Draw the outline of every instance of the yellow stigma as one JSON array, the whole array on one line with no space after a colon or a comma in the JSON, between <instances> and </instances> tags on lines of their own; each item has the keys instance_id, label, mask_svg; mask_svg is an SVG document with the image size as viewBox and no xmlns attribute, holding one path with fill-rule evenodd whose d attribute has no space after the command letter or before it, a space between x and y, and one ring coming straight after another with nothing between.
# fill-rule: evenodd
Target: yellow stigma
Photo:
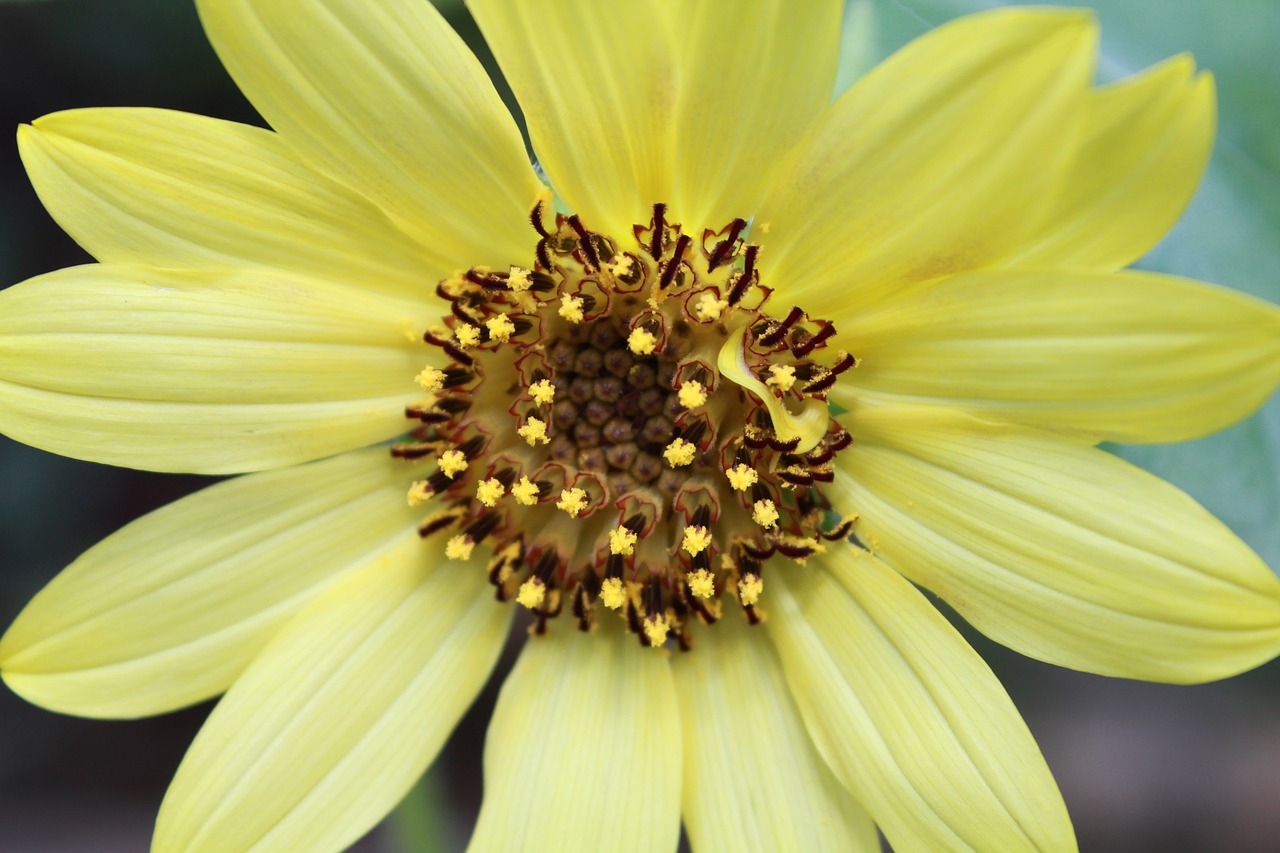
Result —
<instances>
[{"instance_id":1,"label":"yellow stigma","mask_svg":"<svg viewBox=\"0 0 1280 853\"><path fill-rule=\"evenodd\" d=\"M616 277L625 277L631 275L635 267L635 260L630 256L625 254L621 254L613 261L609 262L606 266L609 272Z\"/></svg>"},{"instance_id":2,"label":"yellow stigma","mask_svg":"<svg viewBox=\"0 0 1280 853\"><path fill-rule=\"evenodd\" d=\"M708 547L712 541L712 536L708 528L700 526L686 527L682 543L682 549L692 556L696 556Z\"/></svg>"},{"instance_id":3,"label":"yellow stigma","mask_svg":"<svg viewBox=\"0 0 1280 853\"><path fill-rule=\"evenodd\" d=\"M564 296L561 301L561 305L558 311L559 316L571 323L576 324L580 323L584 320L583 301L581 298L573 296Z\"/></svg>"},{"instance_id":4,"label":"yellow stigma","mask_svg":"<svg viewBox=\"0 0 1280 853\"><path fill-rule=\"evenodd\" d=\"M708 399L706 391L704 387L700 382L694 381L690 381L682 384L678 393L678 399L681 405L690 409L704 405Z\"/></svg>"},{"instance_id":5,"label":"yellow stigma","mask_svg":"<svg viewBox=\"0 0 1280 853\"><path fill-rule=\"evenodd\" d=\"M416 507L428 502L434 495L434 491L427 480L421 480L413 483L407 493L407 499L409 506Z\"/></svg>"},{"instance_id":6,"label":"yellow stigma","mask_svg":"<svg viewBox=\"0 0 1280 853\"><path fill-rule=\"evenodd\" d=\"M630 332L627 341L628 347L633 354L640 355L650 355L655 351L657 344L657 337L642 327L637 327Z\"/></svg>"},{"instance_id":7,"label":"yellow stigma","mask_svg":"<svg viewBox=\"0 0 1280 853\"><path fill-rule=\"evenodd\" d=\"M695 313L698 319L704 322L709 322L720 318L721 314L729 307L728 302L720 299L711 291L705 291L700 296L695 306Z\"/></svg>"},{"instance_id":8,"label":"yellow stigma","mask_svg":"<svg viewBox=\"0 0 1280 853\"><path fill-rule=\"evenodd\" d=\"M605 606L612 610L618 610L626 601L626 594L622 581L617 578L608 578L603 581L600 592L600 599Z\"/></svg>"},{"instance_id":9,"label":"yellow stigma","mask_svg":"<svg viewBox=\"0 0 1280 853\"><path fill-rule=\"evenodd\" d=\"M511 493L519 505L532 506L537 504L539 496L539 490L538 486L526 477L522 477L519 482L512 486Z\"/></svg>"},{"instance_id":10,"label":"yellow stigma","mask_svg":"<svg viewBox=\"0 0 1280 853\"><path fill-rule=\"evenodd\" d=\"M549 443L550 439L547 435L547 426L545 422L535 417L531 417L526 420L525 424L515 430L530 446L535 446L539 443L545 444Z\"/></svg>"},{"instance_id":11,"label":"yellow stigma","mask_svg":"<svg viewBox=\"0 0 1280 853\"><path fill-rule=\"evenodd\" d=\"M470 324L462 323L454 331L454 338L463 349L473 347L480 343L481 338L481 334L479 330Z\"/></svg>"},{"instance_id":12,"label":"yellow stigma","mask_svg":"<svg viewBox=\"0 0 1280 853\"><path fill-rule=\"evenodd\" d=\"M515 331L515 327L511 320L504 314L499 314L486 321L486 327L492 339L498 342L507 342Z\"/></svg>"},{"instance_id":13,"label":"yellow stigma","mask_svg":"<svg viewBox=\"0 0 1280 853\"><path fill-rule=\"evenodd\" d=\"M766 385L774 387L783 392L789 391L794 387L796 380L795 370L793 366L776 364L770 366L770 374L769 378L765 380Z\"/></svg>"},{"instance_id":14,"label":"yellow stigma","mask_svg":"<svg viewBox=\"0 0 1280 853\"><path fill-rule=\"evenodd\" d=\"M555 506L564 511L571 517L576 518L586 507L588 503L586 490L574 487L562 490L560 497Z\"/></svg>"},{"instance_id":15,"label":"yellow stigma","mask_svg":"<svg viewBox=\"0 0 1280 853\"><path fill-rule=\"evenodd\" d=\"M443 453L438 460L438 464L441 471L451 478L456 478L456 476L466 470L468 463L466 456L461 451L455 450L450 450Z\"/></svg>"},{"instance_id":16,"label":"yellow stigma","mask_svg":"<svg viewBox=\"0 0 1280 853\"><path fill-rule=\"evenodd\" d=\"M739 597L743 605L752 605L756 604L763 590L763 580L759 575L753 574L745 574L739 579L738 584Z\"/></svg>"},{"instance_id":17,"label":"yellow stigma","mask_svg":"<svg viewBox=\"0 0 1280 853\"><path fill-rule=\"evenodd\" d=\"M618 527L609 531L609 540L611 554L627 556L634 553L636 543L638 539L637 535L625 527Z\"/></svg>"},{"instance_id":18,"label":"yellow stigma","mask_svg":"<svg viewBox=\"0 0 1280 853\"><path fill-rule=\"evenodd\" d=\"M715 591L714 580L714 575L706 569L698 569L697 571L686 573L686 580L692 593L700 598L709 599L714 596Z\"/></svg>"},{"instance_id":19,"label":"yellow stigma","mask_svg":"<svg viewBox=\"0 0 1280 853\"><path fill-rule=\"evenodd\" d=\"M666 640L670 629L670 624L665 614L656 614L645 618L643 627L644 633L654 648L661 647Z\"/></svg>"},{"instance_id":20,"label":"yellow stigma","mask_svg":"<svg viewBox=\"0 0 1280 853\"><path fill-rule=\"evenodd\" d=\"M516 266L512 266L509 271L508 284L514 292L525 292L531 287L532 281L530 271Z\"/></svg>"},{"instance_id":21,"label":"yellow stigma","mask_svg":"<svg viewBox=\"0 0 1280 853\"><path fill-rule=\"evenodd\" d=\"M540 579L534 577L525 581L520 587L516 599L518 603L527 608L532 609L537 607L544 601L546 594L546 587Z\"/></svg>"},{"instance_id":22,"label":"yellow stigma","mask_svg":"<svg viewBox=\"0 0 1280 853\"><path fill-rule=\"evenodd\" d=\"M697 449L695 445L680 438L676 438L663 450L663 456L672 467L681 467L691 464L694 460Z\"/></svg>"},{"instance_id":23,"label":"yellow stigma","mask_svg":"<svg viewBox=\"0 0 1280 853\"><path fill-rule=\"evenodd\" d=\"M759 481L758 475L756 471L747 465L741 463L725 471L731 487L738 491L744 491Z\"/></svg>"},{"instance_id":24,"label":"yellow stigma","mask_svg":"<svg viewBox=\"0 0 1280 853\"><path fill-rule=\"evenodd\" d=\"M450 538L446 544L445 551L446 558L457 560L465 560L469 559L475 547L475 542L463 533Z\"/></svg>"},{"instance_id":25,"label":"yellow stigma","mask_svg":"<svg viewBox=\"0 0 1280 853\"><path fill-rule=\"evenodd\" d=\"M754 503L752 510L752 517L755 522L766 528L774 527L779 517L779 514L773 501L769 499L762 499Z\"/></svg>"},{"instance_id":26,"label":"yellow stigma","mask_svg":"<svg viewBox=\"0 0 1280 853\"><path fill-rule=\"evenodd\" d=\"M477 486L476 495L477 500L486 507L494 507L505 492L505 488L501 482L495 478L490 478L480 482Z\"/></svg>"},{"instance_id":27,"label":"yellow stigma","mask_svg":"<svg viewBox=\"0 0 1280 853\"><path fill-rule=\"evenodd\" d=\"M434 367L428 366L421 371L415 378L416 382L428 393L438 393L443 390L443 384L446 377L444 372Z\"/></svg>"},{"instance_id":28,"label":"yellow stigma","mask_svg":"<svg viewBox=\"0 0 1280 853\"><path fill-rule=\"evenodd\" d=\"M537 405L548 405L554 400L555 392L554 386L549 380L543 379L534 383L529 386L529 391L532 398Z\"/></svg>"}]
</instances>

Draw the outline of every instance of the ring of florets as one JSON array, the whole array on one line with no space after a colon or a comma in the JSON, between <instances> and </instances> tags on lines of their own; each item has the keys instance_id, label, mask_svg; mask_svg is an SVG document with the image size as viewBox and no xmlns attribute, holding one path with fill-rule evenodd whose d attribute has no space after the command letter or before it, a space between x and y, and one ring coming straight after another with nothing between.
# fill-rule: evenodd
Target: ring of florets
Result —
<instances>
[{"instance_id":1,"label":"ring of florets","mask_svg":"<svg viewBox=\"0 0 1280 853\"><path fill-rule=\"evenodd\" d=\"M493 544L487 572L500 600L514 599L532 612L537 634L569 604L580 629L592 630L599 606L618 612L644 645L663 646L669 638L688 650L691 623L713 624L722 614L722 598L736 601L752 625L760 621L764 565L776 555L802 563L833 541L847 537L853 520L834 520L820 488L833 477L835 455L850 443L849 433L827 415L826 393L857 359L831 347L833 324L810 318L797 306L778 318L763 311L772 291L760 283L759 246L747 240L745 219L691 238L658 203L648 224L635 226L630 245L590 230L576 215L557 214L548 229L545 199L538 200L529 217L538 237L531 268L472 268L439 283L435 292L449 304L449 315L423 339L445 357L416 377L430 398L405 409L417 426L391 452L402 459L436 458L436 471L409 488L409 503L436 505L419 529L424 537L448 530L446 557L466 560L481 542Z\"/></svg>"}]
</instances>

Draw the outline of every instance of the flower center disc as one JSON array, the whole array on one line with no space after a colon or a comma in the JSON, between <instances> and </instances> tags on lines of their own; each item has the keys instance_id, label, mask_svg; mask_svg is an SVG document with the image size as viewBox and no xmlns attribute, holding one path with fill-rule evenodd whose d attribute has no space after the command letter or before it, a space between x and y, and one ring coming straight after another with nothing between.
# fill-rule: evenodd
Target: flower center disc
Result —
<instances>
[{"instance_id":1,"label":"flower center disc","mask_svg":"<svg viewBox=\"0 0 1280 853\"><path fill-rule=\"evenodd\" d=\"M758 622L764 562L776 554L801 562L823 548L822 541L847 537L851 522L830 523L819 485L832 479L834 455L849 444L849 434L827 416L826 392L857 360L827 347L835 328L794 307L779 320L762 310L771 292L759 283L758 247L742 238L748 224L740 218L696 241L667 219L666 205L655 205L652 219L625 242L590 231L576 216L557 215L554 231L545 224L545 202L539 200L529 218L538 235L533 266L501 272L476 267L438 284L437 293L451 305L444 326L428 331L424 340L444 353L446 364L426 367L417 379L432 399L406 409L419 424L392 455L410 460L436 456L438 470L410 488L409 502L441 506L419 528L424 537L453 527L445 556L464 560L485 539L494 544L487 572L500 600L515 599L534 613L536 634L569 603L581 630L592 630L599 605L619 613L644 645L663 646L670 637L687 650L692 621L711 625L722 615L721 597L737 601L752 624Z\"/></svg>"}]
</instances>

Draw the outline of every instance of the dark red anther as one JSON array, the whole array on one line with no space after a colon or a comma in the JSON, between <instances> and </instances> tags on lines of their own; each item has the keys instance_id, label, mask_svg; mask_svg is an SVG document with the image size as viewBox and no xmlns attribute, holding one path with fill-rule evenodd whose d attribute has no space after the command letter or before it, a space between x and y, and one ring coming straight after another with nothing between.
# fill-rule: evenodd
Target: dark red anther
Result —
<instances>
[{"instance_id":1,"label":"dark red anther","mask_svg":"<svg viewBox=\"0 0 1280 853\"><path fill-rule=\"evenodd\" d=\"M757 343L766 347L772 347L781 342L786 333L798 322L804 318L805 314L803 310L797 306L793 306L783 320L773 325L767 333L757 339Z\"/></svg>"},{"instance_id":2,"label":"dark red anther","mask_svg":"<svg viewBox=\"0 0 1280 853\"><path fill-rule=\"evenodd\" d=\"M744 267L732 280L732 285L727 300L730 306L735 305L743 299L753 282L755 275L755 265L759 250L759 246L755 244L748 244L744 252Z\"/></svg>"},{"instance_id":3,"label":"dark red anther","mask_svg":"<svg viewBox=\"0 0 1280 853\"><path fill-rule=\"evenodd\" d=\"M812 395L822 394L830 390L838 380L838 376L833 372L828 371L819 378L800 389L803 394Z\"/></svg>"},{"instance_id":4,"label":"dark red anther","mask_svg":"<svg viewBox=\"0 0 1280 853\"><path fill-rule=\"evenodd\" d=\"M547 231L543 222L544 201L540 198L531 209L529 217L531 225L540 236L545 240L549 239L553 236Z\"/></svg>"},{"instance_id":5,"label":"dark red anther","mask_svg":"<svg viewBox=\"0 0 1280 853\"><path fill-rule=\"evenodd\" d=\"M579 237L578 243L585 266L591 271L596 271L601 267L600 258L590 232L585 227L576 213L568 217L567 222Z\"/></svg>"},{"instance_id":6,"label":"dark red anther","mask_svg":"<svg viewBox=\"0 0 1280 853\"><path fill-rule=\"evenodd\" d=\"M719 266L727 262L732 255L732 251L735 244L746 225L746 220L737 217L730 223L726 237L717 243L708 260L708 272L713 271Z\"/></svg>"},{"instance_id":7,"label":"dark red anther","mask_svg":"<svg viewBox=\"0 0 1280 853\"><path fill-rule=\"evenodd\" d=\"M791 351L798 358L806 357L815 348L833 336L836 332L834 325L825 321L817 332L801 341L795 342L791 345Z\"/></svg>"},{"instance_id":8,"label":"dark red anther","mask_svg":"<svg viewBox=\"0 0 1280 853\"><path fill-rule=\"evenodd\" d=\"M653 217L651 223L650 243L648 250L651 256L657 261L661 256L665 240L665 221L666 203L655 203L653 207Z\"/></svg>"},{"instance_id":9,"label":"dark red anther","mask_svg":"<svg viewBox=\"0 0 1280 853\"><path fill-rule=\"evenodd\" d=\"M854 520L847 520L842 522L830 530L820 532L821 537L829 541L836 541L848 538L852 530Z\"/></svg>"},{"instance_id":10,"label":"dark red anther","mask_svg":"<svg viewBox=\"0 0 1280 853\"><path fill-rule=\"evenodd\" d=\"M664 266L660 275L659 288L665 290L671 286L682 262L684 255L692 244L692 240L688 235L682 234L678 239L672 257Z\"/></svg>"}]
</instances>

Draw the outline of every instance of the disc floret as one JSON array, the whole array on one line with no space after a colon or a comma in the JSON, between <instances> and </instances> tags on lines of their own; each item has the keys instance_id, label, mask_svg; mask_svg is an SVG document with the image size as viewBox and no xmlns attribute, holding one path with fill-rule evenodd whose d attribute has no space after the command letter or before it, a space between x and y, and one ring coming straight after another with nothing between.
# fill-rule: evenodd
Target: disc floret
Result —
<instances>
[{"instance_id":1,"label":"disc floret","mask_svg":"<svg viewBox=\"0 0 1280 853\"><path fill-rule=\"evenodd\" d=\"M847 537L851 523L828 524L820 484L831 481L834 455L849 443L849 434L827 414L826 392L857 361L845 352L830 353L833 326L794 307L779 319L764 311L772 291L760 283L759 246L748 241L748 222L739 218L696 239L671 220L663 204L625 240L595 232L575 215L557 215L549 228L545 201L538 201L529 218L538 236L531 268L471 268L439 283L437 293L450 307L443 325L423 337L442 356L415 377L431 398L406 408L418 425L392 453L405 459L436 458L437 472L412 484L409 502L441 506L419 528L424 536L453 528L443 550L449 558L466 559L481 542L493 547L487 574L500 600L514 599L533 613L536 634L569 603L581 630L590 630L602 613L616 610L644 645L690 647L690 625L720 619L722 597L736 601L751 623L760 621L764 564L777 554L801 563L829 541Z\"/></svg>"}]
</instances>

